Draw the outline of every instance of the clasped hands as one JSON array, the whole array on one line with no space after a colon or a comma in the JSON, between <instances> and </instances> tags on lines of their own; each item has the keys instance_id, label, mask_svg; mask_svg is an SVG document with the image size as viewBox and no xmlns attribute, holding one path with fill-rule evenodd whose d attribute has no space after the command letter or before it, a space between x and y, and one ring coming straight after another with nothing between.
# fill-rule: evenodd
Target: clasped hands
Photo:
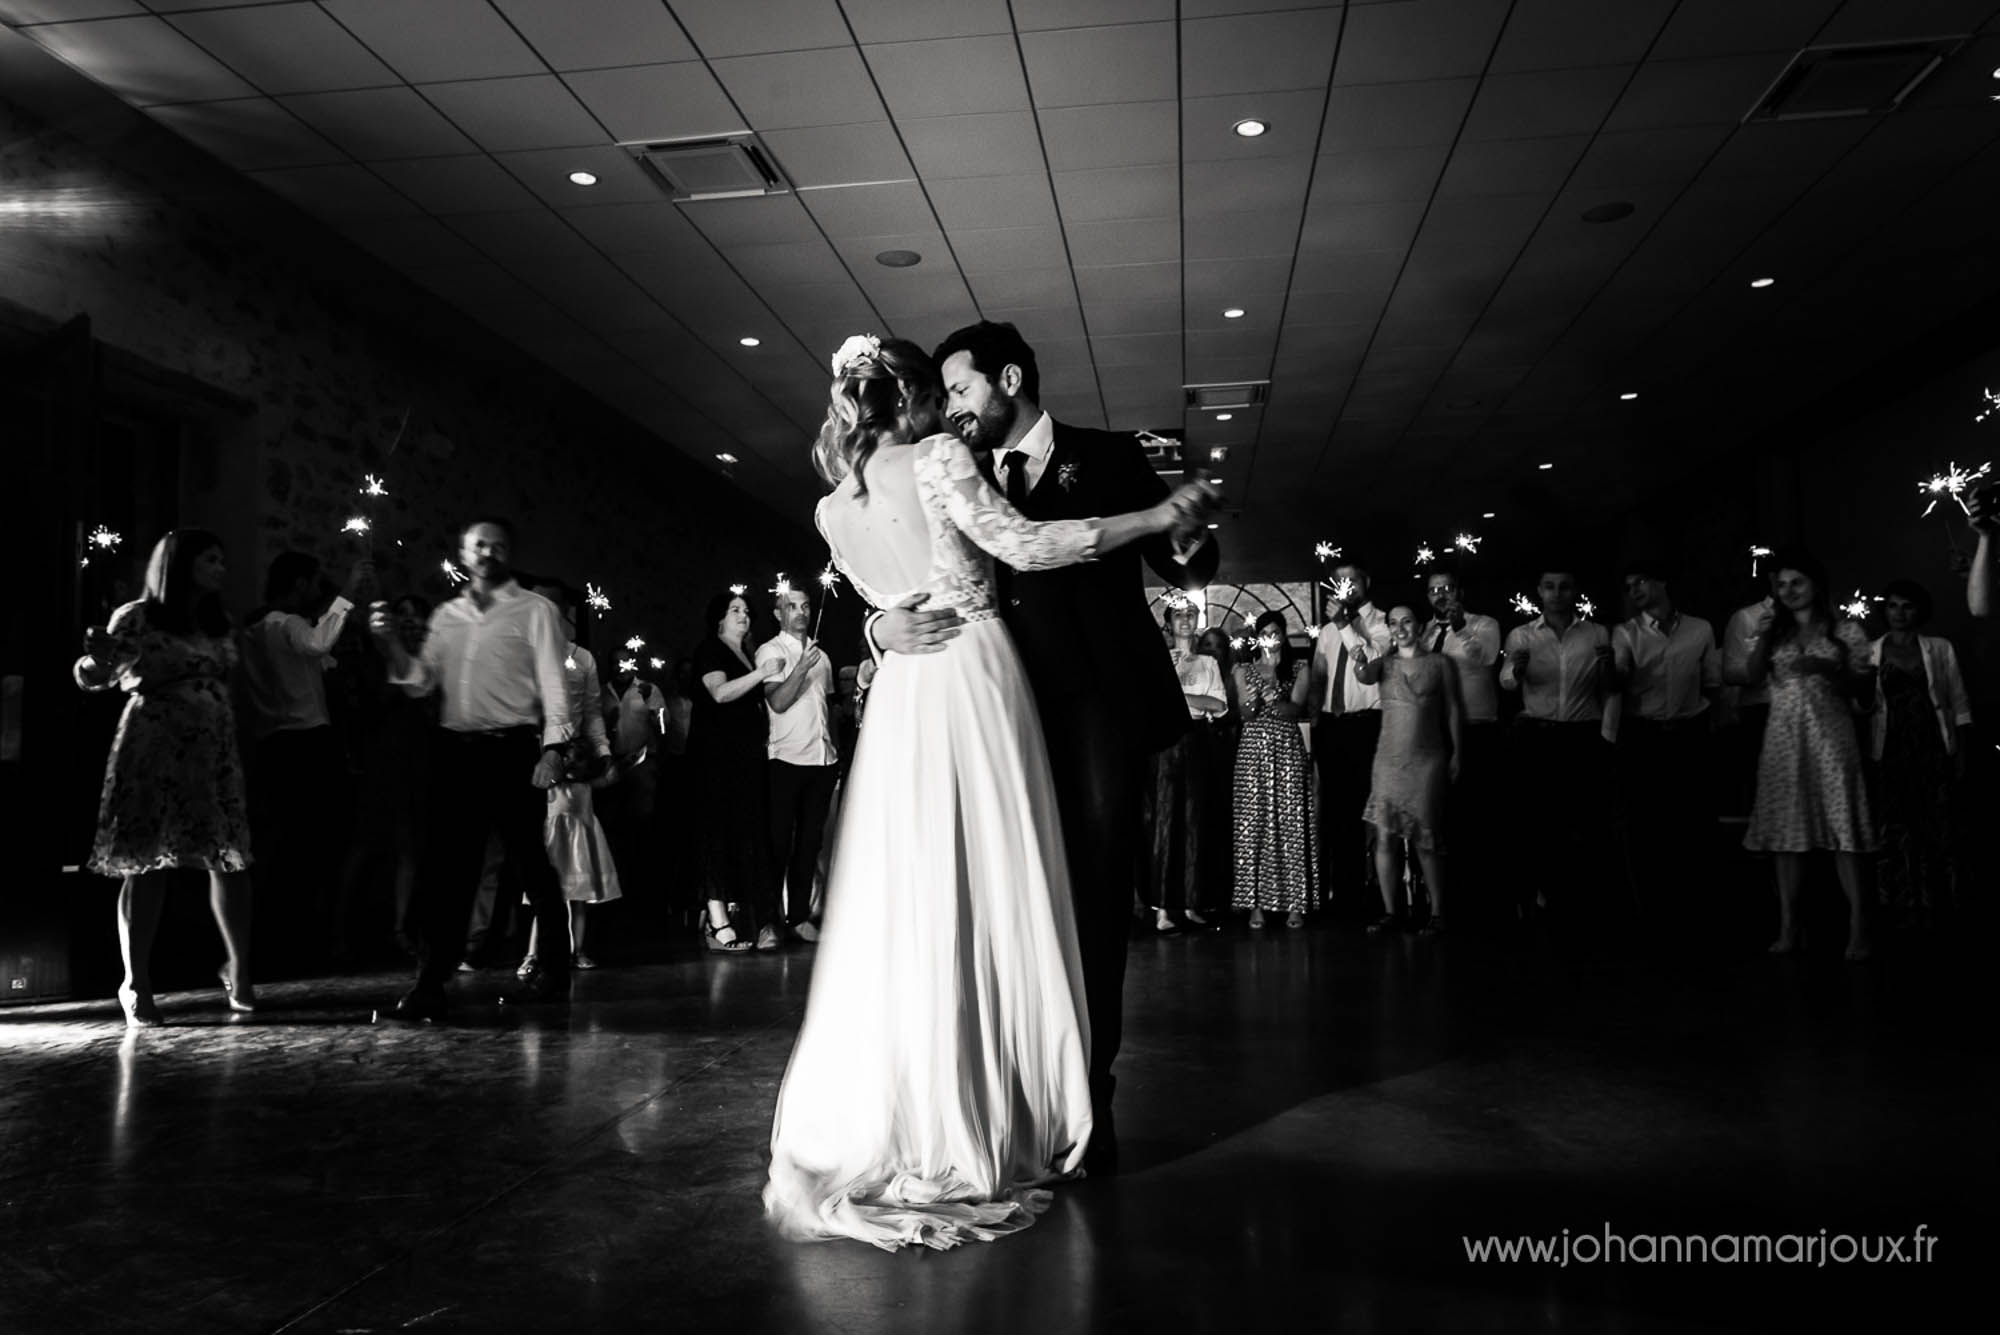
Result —
<instances>
[{"instance_id":1,"label":"clasped hands","mask_svg":"<svg viewBox=\"0 0 2000 1335\"><path fill-rule=\"evenodd\" d=\"M1209 520L1222 506L1222 495L1219 485L1205 477L1183 482L1161 503L1166 512L1167 532L1177 550L1185 550L1203 537Z\"/></svg>"}]
</instances>

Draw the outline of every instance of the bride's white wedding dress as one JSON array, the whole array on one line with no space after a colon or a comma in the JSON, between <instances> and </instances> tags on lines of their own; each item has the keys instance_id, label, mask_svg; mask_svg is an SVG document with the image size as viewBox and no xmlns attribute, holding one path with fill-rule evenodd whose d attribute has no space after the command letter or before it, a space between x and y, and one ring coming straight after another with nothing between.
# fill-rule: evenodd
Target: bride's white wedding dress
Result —
<instances>
[{"instance_id":1,"label":"bride's white wedding dress","mask_svg":"<svg viewBox=\"0 0 2000 1335\"><path fill-rule=\"evenodd\" d=\"M869 498L856 502L850 478L815 513L841 570L870 604L883 609L923 591L931 608L956 608L968 624L940 653L888 656L872 684L839 822L806 1018L777 1102L765 1210L789 1238L856 1238L890 1250L914 1243L941 1249L1026 1228L1051 1197L1040 1185L1078 1173L1091 1128L1086 1009L1064 853L1038 714L1011 637L997 616L993 557L1021 570L1069 564L1093 557L1098 530L1082 521L1029 522L1005 503L955 436L878 451L868 465Z\"/></svg>"}]
</instances>

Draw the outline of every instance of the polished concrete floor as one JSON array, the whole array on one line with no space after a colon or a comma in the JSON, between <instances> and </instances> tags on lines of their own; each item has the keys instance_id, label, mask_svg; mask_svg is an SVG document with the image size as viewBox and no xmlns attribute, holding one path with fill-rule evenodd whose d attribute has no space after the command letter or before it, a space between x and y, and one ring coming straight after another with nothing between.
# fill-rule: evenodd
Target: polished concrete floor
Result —
<instances>
[{"instance_id":1,"label":"polished concrete floor","mask_svg":"<svg viewBox=\"0 0 2000 1335\"><path fill-rule=\"evenodd\" d=\"M811 976L810 952L740 959L643 949L579 979L568 1011L486 1005L506 975L472 976L451 1028L373 1027L365 1016L401 979L388 973L272 985L256 1018L229 1020L215 991L164 995L169 1027L127 1034L108 1002L0 1010L0 1333L726 1331L952 1332L1422 1330L1654 1331L1921 1328L1984 1259L1996 1182L1990 976L1970 942L1948 936L1903 938L1868 966L1841 965L1835 951L1777 961L1748 940L1667 940L1664 928L1616 930L1582 943L1533 931L1386 940L1319 928L1134 941L1120 1107L1127 1172L1065 1188L1038 1226L1015 1238L941 1254L783 1244L763 1229L758 1207L769 1116ZM1939 1241L1928 1264L1473 1264L1461 1239L1530 1234L1913 1234L1920 1224Z\"/></svg>"}]
</instances>

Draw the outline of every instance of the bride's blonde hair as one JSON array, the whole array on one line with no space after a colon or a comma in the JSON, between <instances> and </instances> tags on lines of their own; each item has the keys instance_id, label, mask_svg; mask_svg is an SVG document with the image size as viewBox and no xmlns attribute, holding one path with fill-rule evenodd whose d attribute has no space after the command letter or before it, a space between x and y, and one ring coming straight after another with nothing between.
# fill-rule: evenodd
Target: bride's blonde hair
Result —
<instances>
[{"instance_id":1,"label":"bride's blonde hair","mask_svg":"<svg viewBox=\"0 0 2000 1335\"><path fill-rule=\"evenodd\" d=\"M888 431L906 439L914 437L913 409L942 403L942 385L936 366L922 349L907 340L893 338L881 341L850 339L839 358L830 392L830 406L812 451L815 469L830 488L839 485L851 472L856 478L856 496L866 497L865 465L877 447L879 434Z\"/></svg>"}]
</instances>

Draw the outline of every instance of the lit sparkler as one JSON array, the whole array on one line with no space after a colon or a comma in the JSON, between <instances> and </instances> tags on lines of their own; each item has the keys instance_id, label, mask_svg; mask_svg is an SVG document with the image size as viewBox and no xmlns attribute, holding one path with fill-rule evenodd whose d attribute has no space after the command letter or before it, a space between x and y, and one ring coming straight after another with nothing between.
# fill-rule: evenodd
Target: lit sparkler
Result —
<instances>
[{"instance_id":1,"label":"lit sparkler","mask_svg":"<svg viewBox=\"0 0 2000 1335\"><path fill-rule=\"evenodd\" d=\"M1337 579L1320 581L1321 585L1330 591L1337 600L1344 603L1350 600L1356 591L1355 581L1348 577L1341 577Z\"/></svg>"},{"instance_id":2,"label":"lit sparkler","mask_svg":"<svg viewBox=\"0 0 2000 1335\"><path fill-rule=\"evenodd\" d=\"M1476 554L1483 537L1462 532L1455 537L1453 544L1454 548L1469 554Z\"/></svg>"},{"instance_id":3,"label":"lit sparkler","mask_svg":"<svg viewBox=\"0 0 2000 1335\"><path fill-rule=\"evenodd\" d=\"M89 545L100 550L109 551L117 550L122 544L122 535L112 531L100 524L89 535L87 540Z\"/></svg>"},{"instance_id":4,"label":"lit sparkler","mask_svg":"<svg viewBox=\"0 0 2000 1335\"><path fill-rule=\"evenodd\" d=\"M624 644L624 648L629 652L636 653L645 646L647 640L636 634L627 639Z\"/></svg>"},{"instance_id":5,"label":"lit sparkler","mask_svg":"<svg viewBox=\"0 0 2000 1335\"><path fill-rule=\"evenodd\" d=\"M652 669L657 672L663 670L665 666L665 661L661 658L657 657L653 657L648 660Z\"/></svg>"},{"instance_id":6,"label":"lit sparkler","mask_svg":"<svg viewBox=\"0 0 2000 1335\"><path fill-rule=\"evenodd\" d=\"M2000 393L1988 388L1982 391L1985 407L1974 418L1975 424L1982 423L2000 409Z\"/></svg>"},{"instance_id":7,"label":"lit sparkler","mask_svg":"<svg viewBox=\"0 0 2000 1335\"><path fill-rule=\"evenodd\" d=\"M593 583L586 582L586 604L589 609L595 612L601 613L610 611L612 607L611 601L601 588Z\"/></svg>"},{"instance_id":8,"label":"lit sparkler","mask_svg":"<svg viewBox=\"0 0 2000 1335\"><path fill-rule=\"evenodd\" d=\"M341 530L345 533L365 537L372 531L372 523L367 517L358 515L348 518L344 523Z\"/></svg>"},{"instance_id":9,"label":"lit sparkler","mask_svg":"<svg viewBox=\"0 0 2000 1335\"><path fill-rule=\"evenodd\" d=\"M365 474L363 485L360 489L360 494L366 497L383 497L389 495L379 475Z\"/></svg>"},{"instance_id":10,"label":"lit sparkler","mask_svg":"<svg viewBox=\"0 0 2000 1335\"><path fill-rule=\"evenodd\" d=\"M747 585L739 583L728 585L729 592L734 596L743 596L747 591Z\"/></svg>"},{"instance_id":11,"label":"lit sparkler","mask_svg":"<svg viewBox=\"0 0 2000 1335\"><path fill-rule=\"evenodd\" d=\"M1872 609L1871 602L1883 601L1879 598L1871 599L1856 589L1849 601L1841 605L1838 610L1845 616L1856 621L1865 621Z\"/></svg>"},{"instance_id":12,"label":"lit sparkler","mask_svg":"<svg viewBox=\"0 0 2000 1335\"><path fill-rule=\"evenodd\" d=\"M769 591L775 597L782 597L792 592L792 586L790 580L783 572L779 572L773 586Z\"/></svg>"},{"instance_id":13,"label":"lit sparkler","mask_svg":"<svg viewBox=\"0 0 2000 1335\"><path fill-rule=\"evenodd\" d=\"M1971 511L1964 494L1971 483L1990 475L1992 466L1989 461L1972 470L1961 469L1953 461L1945 472L1935 475L1919 484L1920 493L1929 495L1932 499L1923 514L1926 518L1935 510L1941 501L1948 497L1959 505L1962 511L1969 516Z\"/></svg>"},{"instance_id":14,"label":"lit sparkler","mask_svg":"<svg viewBox=\"0 0 2000 1335\"><path fill-rule=\"evenodd\" d=\"M632 674L637 672L637 662L635 658L626 657L618 659L618 673L623 674Z\"/></svg>"},{"instance_id":15,"label":"lit sparkler","mask_svg":"<svg viewBox=\"0 0 2000 1335\"><path fill-rule=\"evenodd\" d=\"M1752 575L1755 579L1761 572L1761 560L1773 555L1772 549L1766 546L1754 544L1749 547L1749 552L1752 562Z\"/></svg>"},{"instance_id":16,"label":"lit sparkler","mask_svg":"<svg viewBox=\"0 0 2000 1335\"><path fill-rule=\"evenodd\" d=\"M1597 608L1587 595L1579 595L1576 607L1578 614L1585 619L1595 619Z\"/></svg>"},{"instance_id":17,"label":"lit sparkler","mask_svg":"<svg viewBox=\"0 0 2000 1335\"><path fill-rule=\"evenodd\" d=\"M1419 566L1430 564L1436 560L1436 553L1428 544L1420 543L1416 553L1415 564Z\"/></svg>"},{"instance_id":18,"label":"lit sparkler","mask_svg":"<svg viewBox=\"0 0 2000 1335\"><path fill-rule=\"evenodd\" d=\"M1317 560L1323 562L1340 559L1344 549L1323 540L1315 544L1314 554Z\"/></svg>"},{"instance_id":19,"label":"lit sparkler","mask_svg":"<svg viewBox=\"0 0 2000 1335\"><path fill-rule=\"evenodd\" d=\"M820 605L815 615L812 631L812 639L816 642L819 638L820 628L828 601L837 596L839 575L833 562L829 561L819 574L817 578L822 590L822 597Z\"/></svg>"},{"instance_id":20,"label":"lit sparkler","mask_svg":"<svg viewBox=\"0 0 2000 1335\"><path fill-rule=\"evenodd\" d=\"M440 567L450 584L454 586L466 583L469 577L457 564L449 559L445 559L440 562Z\"/></svg>"},{"instance_id":21,"label":"lit sparkler","mask_svg":"<svg viewBox=\"0 0 2000 1335\"><path fill-rule=\"evenodd\" d=\"M1541 609L1537 601L1525 594L1517 593L1511 599L1510 605L1513 610L1521 615L1531 618L1538 617L1541 613Z\"/></svg>"}]
</instances>

